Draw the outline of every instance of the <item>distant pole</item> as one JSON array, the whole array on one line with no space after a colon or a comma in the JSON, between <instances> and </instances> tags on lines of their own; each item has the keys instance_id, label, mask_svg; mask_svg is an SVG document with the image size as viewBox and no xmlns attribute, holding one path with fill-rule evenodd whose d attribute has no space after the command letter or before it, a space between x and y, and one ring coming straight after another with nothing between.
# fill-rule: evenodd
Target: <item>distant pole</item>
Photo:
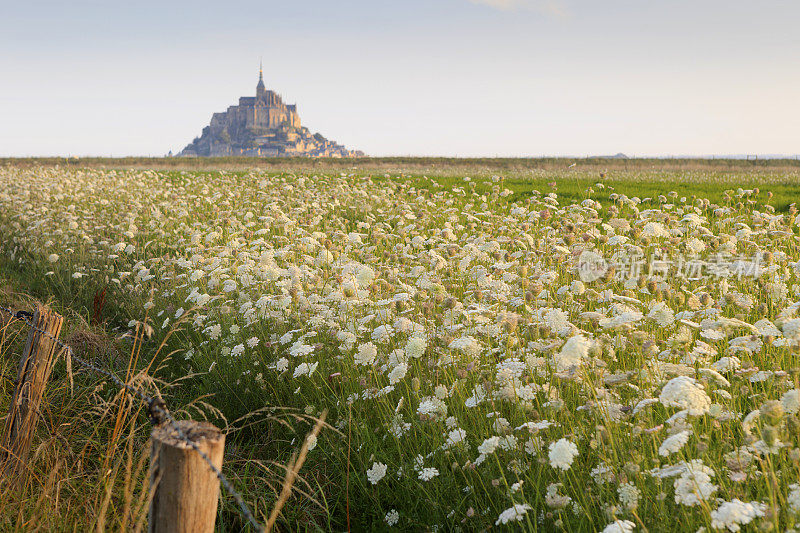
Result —
<instances>
[{"instance_id":1,"label":"distant pole","mask_svg":"<svg viewBox=\"0 0 800 533\"><path fill-rule=\"evenodd\" d=\"M0 454L3 475L14 476L23 470L30 448L35 428L39 418L41 400L54 363L54 355L64 318L46 307L38 304L33 320L34 327L30 329L20 360L13 394L0 443Z\"/></svg>"},{"instance_id":2,"label":"distant pole","mask_svg":"<svg viewBox=\"0 0 800 533\"><path fill-rule=\"evenodd\" d=\"M217 512L220 481L197 451L181 439L170 425L160 425L153 429L151 436L150 486L152 497L149 513L148 533L213 533ZM222 467L225 437L218 428L207 422L186 420L176 422L179 428L211 461L219 471Z\"/></svg>"}]
</instances>

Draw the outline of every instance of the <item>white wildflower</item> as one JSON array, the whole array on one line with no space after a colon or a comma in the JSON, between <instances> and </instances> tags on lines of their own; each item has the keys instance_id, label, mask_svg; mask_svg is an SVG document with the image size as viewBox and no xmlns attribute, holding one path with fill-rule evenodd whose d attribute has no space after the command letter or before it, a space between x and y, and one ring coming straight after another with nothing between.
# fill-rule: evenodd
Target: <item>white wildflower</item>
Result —
<instances>
[{"instance_id":1,"label":"white wildflower","mask_svg":"<svg viewBox=\"0 0 800 533\"><path fill-rule=\"evenodd\" d=\"M632 533L635 528L635 523L629 520L617 520L607 525L602 531L602 533Z\"/></svg>"},{"instance_id":2,"label":"white wildflower","mask_svg":"<svg viewBox=\"0 0 800 533\"><path fill-rule=\"evenodd\" d=\"M387 324L376 327L372 332L371 337L373 341L379 344L384 344L389 342L394 332L393 327Z\"/></svg>"},{"instance_id":3,"label":"white wildflower","mask_svg":"<svg viewBox=\"0 0 800 533\"><path fill-rule=\"evenodd\" d=\"M633 484L629 482L624 482L618 488L618 493L621 505L630 510L634 510L638 507L638 503L641 496L640 490Z\"/></svg>"},{"instance_id":4,"label":"white wildflower","mask_svg":"<svg viewBox=\"0 0 800 533\"><path fill-rule=\"evenodd\" d=\"M424 481L428 481L439 475L438 469L431 467L426 467L421 470L418 475L418 479Z\"/></svg>"},{"instance_id":5,"label":"white wildflower","mask_svg":"<svg viewBox=\"0 0 800 533\"><path fill-rule=\"evenodd\" d=\"M478 452L487 455L493 453L497 448L500 440L498 436L494 436L484 440L481 445L478 446Z\"/></svg>"},{"instance_id":6,"label":"white wildflower","mask_svg":"<svg viewBox=\"0 0 800 533\"><path fill-rule=\"evenodd\" d=\"M663 388L659 397L662 404L669 407L675 407L688 410L688 414L695 416L701 415L707 413L711 405L711 401L704 389L695 379L687 376L679 376L669 381Z\"/></svg>"},{"instance_id":7,"label":"white wildflower","mask_svg":"<svg viewBox=\"0 0 800 533\"><path fill-rule=\"evenodd\" d=\"M467 435L466 431L460 428L452 429L448 434L447 440L444 447L450 447L455 446L465 441Z\"/></svg>"},{"instance_id":8,"label":"white wildflower","mask_svg":"<svg viewBox=\"0 0 800 533\"><path fill-rule=\"evenodd\" d=\"M276 368L279 372L283 372L287 370L289 366L289 362L287 358L283 357L276 362Z\"/></svg>"},{"instance_id":9,"label":"white wildflower","mask_svg":"<svg viewBox=\"0 0 800 533\"><path fill-rule=\"evenodd\" d=\"M392 527L398 523L399 519L399 514L397 510L393 509L387 512L384 519L388 526Z\"/></svg>"},{"instance_id":10,"label":"white wildflower","mask_svg":"<svg viewBox=\"0 0 800 533\"><path fill-rule=\"evenodd\" d=\"M299 364L295 369L293 375L293 379L304 375L311 376L316 369L319 363L315 362L310 364L305 362Z\"/></svg>"},{"instance_id":11,"label":"white wildflower","mask_svg":"<svg viewBox=\"0 0 800 533\"><path fill-rule=\"evenodd\" d=\"M421 337L417 336L413 336L408 339L405 349L406 354L411 358L420 358L424 353L427 347L427 343L425 339Z\"/></svg>"},{"instance_id":12,"label":"white wildflower","mask_svg":"<svg viewBox=\"0 0 800 533\"><path fill-rule=\"evenodd\" d=\"M576 445L565 438L561 438L561 439L549 445L549 459L550 463L553 468L558 468L564 471L568 470L572 464L575 458L578 454L578 450Z\"/></svg>"},{"instance_id":13,"label":"white wildflower","mask_svg":"<svg viewBox=\"0 0 800 533\"><path fill-rule=\"evenodd\" d=\"M784 336L788 339L798 342L800 342L800 318L794 318L783 323L782 330Z\"/></svg>"},{"instance_id":14,"label":"white wildflower","mask_svg":"<svg viewBox=\"0 0 800 533\"><path fill-rule=\"evenodd\" d=\"M780 401L782 405L785 412L791 414L798 414L800 411L800 389L792 389L783 394Z\"/></svg>"},{"instance_id":15,"label":"white wildflower","mask_svg":"<svg viewBox=\"0 0 800 533\"><path fill-rule=\"evenodd\" d=\"M521 522L524 518L528 511L533 508L527 504L514 504L511 508L504 510L499 516L495 524L500 525L506 524L510 522Z\"/></svg>"},{"instance_id":16,"label":"white wildflower","mask_svg":"<svg viewBox=\"0 0 800 533\"><path fill-rule=\"evenodd\" d=\"M685 430L670 436L663 441L659 448L659 455L664 456L679 452L688 441L692 433L691 431Z\"/></svg>"},{"instance_id":17,"label":"white wildflower","mask_svg":"<svg viewBox=\"0 0 800 533\"><path fill-rule=\"evenodd\" d=\"M316 446L318 441L317 436L313 434L309 434L306 439L307 447L307 451L312 451Z\"/></svg>"},{"instance_id":18,"label":"white wildflower","mask_svg":"<svg viewBox=\"0 0 800 533\"><path fill-rule=\"evenodd\" d=\"M374 364L377 354L377 347L373 343L369 342L359 346L357 352L355 356L355 363L358 365L362 365L366 366Z\"/></svg>"},{"instance_id":19,"label":"white wildflower","mask_svg":"<svg viewBox=\"0 0 800 533\"><path fill-rule=\"evenodd\" d=\"M580 365L583 360L587 357L590 345L590 341L582 335L576 335L568 339L560 351L555 357L556 367L557 371L563 372L572 368Z\"/></svg>"},{"instance_id":20,"label":"white wildflower","mask_svg":"<svg viewBox=\"0 0 800 533\"><path fill-rule=\"evenodd\" d=\"M787 501L791 510L795 513L800 514L800 484L796 483L789 485L790 491L787 496Z\"/></svg>"},{"instance_id":21,"label":"white wildflower","mask_svg":"<svg viewBox=\"0 0 800 533\"><path fill-rule=\"evenodd\" d=\"M744 502L738 499L734 499L731 501L722 503L717 509L711 512L711 516L712 520L711 527L715 529L726 529L732 532L736 532L740 531L742 525L746 525L758 517L763 517L767 508L765 504L758 502Z\"/></svg>"},{"instance_id":22,"label":"white wildflower","mask_svg":"<svg viewBox=\"0 0 800 533\"><path fill-rule=\"evenodd\" d=\"M454 340L448 345L449 349L462 352L466 355L476 357L480 352L481 347L478 341L473 336L464 336Z\"/></svg>"},{"instance_id":23,"label":"white wildflower","mask_svg":"<svg viewBox=\"0 0 800 533\"><path fill-rule=\"evenodd\" d=\"M711 496L717 490L718 486L711 483L711 479L714 475L714 471L710 468L704 465L701 460L693 460L685 465L685 469L678 479L674 482L675 494L675 503L682 504L688 506L693 506L698 505L701 501L708 500Z\"/></svg>"},{"instance_id":24,"label":"white wildflower","mask_svg":"<svg viewBox=\"0 0 800 533\"><path fill-rule=\"evenodd\" d=\"M387 465L383 463L379 462L373 462L372 466L367 470L367 477L369 482L374 485L377 485L378 482L385 477L387 470Z\"/></svg>"},{"instance_id":25,"label":"white wildflower","mask_svg":"<svg viewBox=\"0 0 800 533\"><path fill-rule=\"evenodd\" d=\"M404 378L408 370L408 365L404 363L400 363L392 369L388 375L390 385L394 385Z\"/></svg>"}]
</instances>

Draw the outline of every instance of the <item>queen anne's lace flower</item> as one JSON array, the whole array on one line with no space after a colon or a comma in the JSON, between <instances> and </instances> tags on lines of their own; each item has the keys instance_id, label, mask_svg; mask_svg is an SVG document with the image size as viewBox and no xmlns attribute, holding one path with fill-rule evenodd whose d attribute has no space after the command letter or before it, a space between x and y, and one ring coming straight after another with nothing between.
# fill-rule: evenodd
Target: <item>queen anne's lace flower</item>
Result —
<instances>
[{"instance_id":1,"label":"queen anne's lace flower","mask_svg":"<svg viewBox=\"0 0 800 533\"><path fill-rule=\"evenodd\" d=\"M719 372L727 372L734 371L741 367L741 362L739 358L735 356L726 356L721 358L717 361L712 364L710 367Z\"/></svg>"},{"instance_id":2,"label":"queen anne's lace flower","mask_svg":"<svg viewBox=\"0 0 800 533\"><path fill-rule=\"evenodd\" d=\"M693 460L685 465L685 469L678 479L674 483L676 503L688 506L696 506L702 501L709 499L713 493L717 490L718 486L711 483L711 479L714 475L714 471L710 468L704 465L701 460Z\"/></svg>"},{"instance_id":3,"label":"queen anne's lace flower","mask_svg":"<svg viewBox=\"0 0 800 533\"><path fill-rule=\"evenodd\" d=\"M711 401L704 389L695 379L687 376L679 376L669 381L663 388L659 397L662 404L669 407L677 407L681 409L686 409L690 415L701 415L707 413L711 405Z\"/></svg>"},{"instance_id":4,"label":"queen anne's lace flower","mask_svg":"<svg viewBox=\"0 0 800 533\"><path fill-rule=\"evenodd\" d=\"M447 404L440 399L434 396L422 398L417 409L418 414L427 416L439 419L447 416Z\"/></svg>"},{"instance_id":5,"label":"queen anne's lace flower","mask_svg":"<svg viewBox=\"0 0 800 533\"><path fill-rule=\"evenodd\" d=\"M663 441L659 448L659 454L662 456L667 456L673 453L679 452L688 441L692 432L688 430L684 430L670 436Z\"/></svg>"},{"instance_id":6,"label":"queen anne's lace flower","mask_svg":"<svg viewBox=\"0 0 800 533\"><path fill-rule=\"evenodd\" d=\"M669 237L670 235L669 231L664 227L664 225L658 222L648 222L642 230L642 237Z\"/></svg>"},{"instance_id":7,"label":"queen anne's lace flower","mask_svg":"<svg viewBox=\"0 0 800 533\"><path fill-rule=\"evenodd\" d=\"M298 340L290 346L289 352L292 357L301 357L310 354L314 349L313 347L302 342L302 340Z\"/></svg>"},{"instance_id":8,"label":"queen anne's lace flower","mask_svg":"<svg viewBox=\"0 0 800 533\"><path fill-rule=\"evenodd\" d=\"M500 438L496 436L494 436L484 440L482 444L478 446L478 452L482 454L490 454L494 452L497 448L499 444Z\"/></svg>"},{"instance_id":9,"label":"queen anne's lace flower","mask_svg":"<svg viewBox=\"0 0 800 533\"><path fill-rule=\"evenodd\" d=\"M374 364L377 354L377 348L372 342L366 343L359 346L356 354L355 355L355 364L360 365L366 366Z\"/></svg>"},{"instance_id":10,"label":"queen anne's lace flower","mask_svg":"<svg viewBox=\"0 0 800 533\"><path fill-rule=\"evenodd\" d=\"M413 336L408 339L406 345L405 350L408 357L413 358L420 358L424 353L426 349L427 344L425 339L421 337L417 336Z\"/></svg>"},{"instance_id":11,"label":"queen anne's lace flower","mask_svg":"<svg viewBox=\"0 0 800 533\"><path fill-rule=\"evenodd\" d=\"M783 394L781 398L781 403L783 408L786 413L793 414L798 414L800 411L800 389L793 389Z\"/></svg>"},{"instance_id":12,"label":"queen anne's lace flower","mask_svg":"<svg viewBox=\"0 0 800 533\"><path fill-rule=\"evenodd\" d=\"M632 533L635 528L635 523L629 520L616 520L609 524L603 529L602 533Z\"/></svg>"},{"instance_id":13,"label":"queen anne's lace flower","mask_svg":"<svg viewBox=\"0 0 800 533\"><path fill-rule=\"evenodd\" d=\"M385 477L387 470L387 465L383 463L377 462L373 462L372 466L367 470L367 477L371 484L376 485L379 481Z\"/></svg>"},{"instance_id":14,"label":"queen anne's lace flower","mask_svg":"<svg viewBox=\"0 0 800 533\"><path fill-rule=\"evenodd\" d=\"M408 365L404 363L400 363L392 369L388 376L390 385L396 384L405 377L408 370Z\"/></svg>"},{"instance_id":15,"label":"queen anne's lace flower","mask_svg":"<svg viewBox=\"0 0 800 533\"><path fill-rule=\"evenodd\" d=\"M371 267L364 265L358 272L356 276L356 280L361 287L365 287L371 284L375 276L375 272Z\"/></svg>"},{"instance_id":16,"label":"queen anne's lace flower","mask_svg":"<svg viewBox=\"0 0 800 533\"><path fill-rule=\"evenodd\" d=\"M511 508L504 510L499 516L495 524L500 525L506 524L510 522L521 522L525 517L528 511L533 508L527 504L514 504Z\"/></svg>"},{"instance_id":17,"label":"queen anne's lace flower","mask_svg":"<svg viewBox=\"0 0 800 533\"><path fill-rule=\"evenodd\" d=\"M569 327L568 315L562 310L557 308L548 310L544 317L544 323L550 330L557 333Z\"/></svg>"},{"instance_id":18,"label":"queen anne's lace flower","mask_svg":"<svg viewBox=\"0 0 800 533\"><path fill-rule=\"evenodd\" d=\"M568 470L572 464L575 458L578 454L578 450L576 445L565 438L563 438L549 445L549 459L550 463L553 468L558 468L564 471Z\"/></svg>"},{"instance_id":19,"label":"queen anne's lace flower","mask_svg":"<svg viewBox=\"0 0 800 533\"><path fill-rule=\"evenodd\" d=\"M215 324L205 329L208 335L211 340L216 340L220 337L222 329L220 324Z\"/></svg>"},{"instance_id":20,"label":"queen anne's lace flower","mask_svg":"<svg viewBox=\"0 0 800 533\"><path fill-rule=\"evenodd\" d=\"M635 485L629 482L624 482L618 488L618 493L621 504L627 509L632 510L637 508L641 493Z\"/></svg>"},{"instance_id":21,"label":"queen anne's lace flower","mask_svg":"<svg viewBox=\"0 0 800 533\"><path fill-rule=\"evenodd\" d=\"M453 340L449 345L450 350L460 351L469 356L477 356L480 352L481 347L478 341L473 336L465 336Z\"/></svg>"},{"instance_id":22,"label":"queen anne's lace flower","mask_svg":"<svg viewBox=\"0 0 800 533\"><path fill-rule=\"evenodd\" d=\"M391 527L397 524L399 520L399 514L397 510L391 509L385 516L385 521L387 525Z\"/></svg>"},{"instance_id":23,"label":"queen anne's lace flower","mask_svg":"<svg viewBox=\"0 0 800 533\"><path fill-rule=\"evenodd\" d=\"M319 363L315 362L310 364L305 362L299 364L295 369L293 374L293 378L297 378L304 375L311 376L317 368L318 364Z\"/></svg>"},{"instance_id":24,"label":"queen anne's lace flower","mask_svg":"<svg viewBox=\"0 0 800 533\"><path fill-rule=\"evenodd\" d=\"M647 316L663 327L671 326L675 321L675 312L663 302L657 302L651 309Z\"/></svg>"},{"instance_id":25,"label":"queen anne's lace flower","mask_svg":"<svg viewBox=\"0 0 800 533\"><path fill-rule=\"evenodd\" d=\"M382 344L389 342L394 332L393 327L387 324L378 326L374 329L371 335L373 341Z\"/></svg>"},{"instance_id":26,"label":"queen anne's lace flower","mask_svg":"<svg viewBox=\"0 0 800 533\"><path fill-rule=\"evenodd\" d=\"M787 501L791 509L795 513L800 513L800 484L795 483L789 486L790 491L787 497Z\"/></svg>"},{"instance_id":27,"label":"queen anne's lace flower","mask_svg":"<svg viewBox=\"0 0 800 533\"><path fill-rule=\"evenodd\" d=\"M785 337L794 341L800 341L800 318L795 318L787 321L783 325L782 330Z\"/></svg>"},{"instance_id":28,"label":"queen anne's lace flower","mask_svg":"<svg viewBox=\"0 0 800 533\"><path fill-rule=\"evenodd\" d=\"M418 478L423 481L428 481L439 475L438 469L431 467L426 467L421 470L418 475Z\"/></svg>"},{"instance_id":29,"label":"queen anne's lace flower","mask_svg":"<svg viewBox=\"0 0 800 533\"><path fill-rule=\"evenodd\" d=\"M460 428L457 428L450 431L447 438L445 445L447 447L451 447L459 444L465 441L466 437L466 431Z\"/></svg>"},{"instance_id":30,"label":"queen anne's lace flower","mask_svg":"<svg viewBox=\"0 0 800 533\"><path fill-rule=\"evenodd\" d=\"M283 372L287 370L289 365L289 361L285 357L281 357L276 363L276 370L279 372Z\"/></svg>"},{"instance_id":31,"label":"queen anne's lace flower","mask_svg":"<svg viewBox=\"0 0 800 533\"><path fill-rule=\"evenodd\" d=\"M580 365L583 360L587 357L590 345L590 341L582 335L577 335L569 338L555 358L556 368L560 373Z\"/></svg>"},{"instance_id":32,"label":"queen anne's lace flower","mask_svg":"<svg viewBox=\"0 0 800 533\"><path fill-rule=\"evenodd\" d=\"M734 499L731 501L722 503L717 509L711 512L711 516L712 520L711 527L717 529L726 529L732 532L740 531L742 525L746 525L758 517L764 516L767 506L759 502L744 503L738 499Z\"/></svg>"}]
</instances>

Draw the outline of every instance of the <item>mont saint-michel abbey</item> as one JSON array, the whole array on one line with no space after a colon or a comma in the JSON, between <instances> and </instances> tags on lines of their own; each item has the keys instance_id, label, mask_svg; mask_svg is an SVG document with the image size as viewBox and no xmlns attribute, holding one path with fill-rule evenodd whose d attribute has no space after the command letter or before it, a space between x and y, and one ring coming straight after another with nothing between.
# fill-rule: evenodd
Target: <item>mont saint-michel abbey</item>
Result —
<instances>
[{"instance_id":1,"label":"mont saint-michel abbey","mask_svg":"<svg viewBox=\"0 0 800 533\"><path fill-rule=\"evenodd\" d=\"M318 157L342 157L363 156L363 152L350 150L332 141L326 139L319 133L311 134L308 128L302 126L295 104L289 105L283 103L281 96L271 90L266 90L263 78L263 69L260 69L255 97L240 97L238 105L229 106L226 111L213 114L209 125L202 130L202 134L180 152L180 156L295 156Z\"/></svg>"}]
</instances>

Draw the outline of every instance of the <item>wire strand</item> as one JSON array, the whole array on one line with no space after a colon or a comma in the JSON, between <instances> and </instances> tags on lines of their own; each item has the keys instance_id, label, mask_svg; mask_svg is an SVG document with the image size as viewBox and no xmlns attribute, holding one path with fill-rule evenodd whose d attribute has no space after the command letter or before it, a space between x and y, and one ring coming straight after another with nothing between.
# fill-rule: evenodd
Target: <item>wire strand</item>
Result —
<instances>
[{"instance_id":1,"label":"wire strand","mask_svg":"<svg viewBox=\"0 0 800 533\"><path fill-rule=\"evenodd\" d=\"M111 371L99 367L76 355L72 348L49 333L39 328L32 322L33 314L25 311L14 311L8 307L0 306L0 310L10 315L12 319L24 322L32 329L46 336L65 349L69 357L85 367L112 380L118 387L124 389L147 405L151 424L155 425L168 424L181 440L194 449L207 464L226 490L235 500L242 513L257 531L262 531L263 527L255 518L241 495L236 491L223 473L215 466L207 455L180 429L175 419L168 410L164 401L160 398L155 398L145 394L142 390L123 381Z\"/></svg>"}]
</instances>

